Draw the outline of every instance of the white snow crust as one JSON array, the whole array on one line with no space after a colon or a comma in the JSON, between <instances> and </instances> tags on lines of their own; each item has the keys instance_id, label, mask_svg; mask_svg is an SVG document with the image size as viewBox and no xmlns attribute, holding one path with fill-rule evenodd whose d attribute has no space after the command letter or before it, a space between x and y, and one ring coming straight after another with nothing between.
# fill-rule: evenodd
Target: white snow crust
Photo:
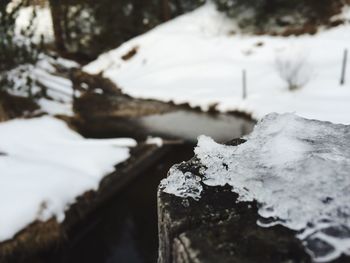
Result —
<instances>
[{"instance_id":1,"label":"white snow crust","mask_svg":"<svg viewBox=\"0 0 350 263\"><path fill-rule=\"evenodd\" d=\"M131 139L115 139L105 140L85 139L80 135L69 128L64 122L47 116L34 119L19 119L0 123L0 232L0 243L13 238L16 233L35 221L46 221L51 218L55 218L60 223L64 218L65 212L78 196L89 190L97 190L101 179L109 173L115 170L114 166L126 160L129 156L129 147L135 146L136 142Z\"/></svg>"},{"instance_id":2,"label":"white snow crust","mask_svg":"<svg viewBox=\"0 0 350 263\"><path fill-rule=\"evenodd\" d=\"M21 88L26 86L28 76L32 81L32 91L34 93L40 90L42 85L47 88L47 94L49 98L43 97L37 100L37 102L40 107L40 111L53 115L63 115L72 116L73 114L72 104L73 92L73 86L71 80L61 76L57 72L55 66L59 66L68 70L74 67L79 67L79 65L72 61L61 58L55 59L47 55L41 54L38 61L35 65L27 64L20 65L6 73L8 79L13 82L12 89L8 91L15 95L27 97L26 89Z\"/></svg>"}]
</instances>

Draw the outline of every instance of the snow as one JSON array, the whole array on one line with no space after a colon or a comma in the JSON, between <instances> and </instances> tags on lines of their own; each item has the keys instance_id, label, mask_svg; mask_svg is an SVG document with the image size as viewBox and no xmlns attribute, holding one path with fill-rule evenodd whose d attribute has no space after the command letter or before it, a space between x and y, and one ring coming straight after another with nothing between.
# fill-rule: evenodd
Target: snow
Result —
<instances>
[{"instance_id":1,"label":"snow","mask_svg":"<svg viewBox=\"0 0 350 263\"><path fill-rule=\"evenodd\" d=\"M164 142L163 143L163 139L159 137L148 137L146 140L145 144L146 142L146 144L155 145L158 147L162 147Z\"/></svg>"},{"instance_id":2,"label":"snow","mask_svg":"<svg viewBox=\"0 0 350 263\"><path fill-rule=\"evenodd\" d=\"M20 36L21 31L27 28L30 24L30 22L33 16L33 13L35 10L36 14L34 21L34 31L33 40L38 43L41 41L41 36L44 36L44 42L54 42L54 37L52 21L51 13L49 7L36 7L30 6L28 7L22 7L19 11L18 15L16 19L15 29L15 33Z\"/></svg>"},{"instance_id":3,"label":"snow","mask_svg":"<svg viewBox=\"0 0 350 263\"><path fill-rule=\"evenodd\" d=\"M342 56L345 48L350 48L350 23L330 29L321 29L318 34L293 37L255 36L232 32L239 32L234 22L218 12L212 4L208 3L195 11L177 18L125 43L118 48L101 55L97 60L85 66L84 70L90 73L100 73L114 81L129 95L140 98L150 98L165 101L173 101L178 104L187 102L194 106L199 106L206 111L209 106L218 103L217 109L224 112L234 110L250 113L254 118L259 119L271 112L294 112L304 117L346 124L350 124L350 78L345 86L339 86ZM289 59L291 64L302 64L304 69L301 75L308 80L302 89L292 92L288 91L287 85L280 76L276 66L276 59ZM248 95L247 99L242 99L242 72L245 68L247 72L247 83ZM128 61L124 61L121 57L137 46L138 53ZM349 17L350 9L344 9L343 17Z\"/></svg>"},{"instance_id":4,"label":"snow","mask_svg":"<svg viewBox=\"0 0 350 263\"><path fill-rule=\"evenodd\" d=\"M109 173L115 170L114 166L129 158L129 147L135 146L136 142L131 139L113 139L105 140L85 139L80 135L72 130L62 121L48 116L34 119L19 119L6 122L0 124L0 153L0 181L0 227L0 242L13 238L15 234L36 220L45 221L54 217L58 222L62 222L65 212L75 201L77 197L90 190L97 190L101 179Z\"/></svg>"},{"instance_id":5,"label":"snow","mask_svg":"<svg viewBox=\"0 0 350 263\"><path fill-rule=\"evenodd\" d=\"M257 223L262 226L267 227L280 224L293 230L297 231L297 236L303 243L305 248L316 262L325 262L333 260L343 254L350 256L350 130L350 126L305 119L290 113L281 115L274 113L266 116L259 122L252 133L246 137L246 142L238 146L230 146L218 144L208 137L203 136L199 138L195 152L200 164L207 168L201 170L202 181L196 183L197 189L190 183L191 192L201 192L201 183L211 186L222 186L228 184L239 196L238 201L245 202L256 200L259 204L259 216L273 222L265 224L263 219ZM185 197L183 190L187 186L178 187L185 179L179 178L182 172L175 167L169 172L169 177L162 185L166 192Z\"/></svg>"},{"instance_id":6,"label":"snow","mask_svg":"<svg viewBox=\"0 0 350 263\"><path fill-rule=\"evenodd\" d=\"M34 65L28 64L21 65L5 73L7 74L8 79L14 83L11 90L9 90L12 94L20 96L27 96L25 89L22 88L26 86L28 76L33 81L33 85L32 89L34 93L40 90L42 86L46 87L49 98L42 97L37 101L40 107L40 110L51 115L63 115L72 116L73 114L72 104L73 92L73 86L71 80L59 75L55 67L57 66L68 70L75 67L78 68L78 64L72 61L61 58L54 59L53 57L44 54L40 54L38 62Z\"/></svg>"}]
</instances>

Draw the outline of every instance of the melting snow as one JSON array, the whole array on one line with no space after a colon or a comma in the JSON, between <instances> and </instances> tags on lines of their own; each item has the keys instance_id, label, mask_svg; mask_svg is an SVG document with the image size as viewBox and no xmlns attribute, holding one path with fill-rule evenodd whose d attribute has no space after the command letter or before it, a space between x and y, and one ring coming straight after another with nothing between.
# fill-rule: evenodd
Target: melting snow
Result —
<instances>
[{"instance_id":1,"label":"melting snow","mask_svg":"<svg viewBox=\"0 0 350 263\"><path fill-rule=\"evenodd\" d=\"M292 114L270 114L261 120L250 135L246 137L248 141L238 146L230 146L218 144L208 137L200 137L195 152L197 157L206 168L202 172L202 183L211 186L221 186L227 184L231 186L233 191L239 194L239 201L251 201L256 200L260 205L259 214L262 218L269 219L270 224L264 224L262 219L258 224L267 227L273 225L280 224L297 232L306 249L315 261L323 262L332 260L343 254L350 256L350 126L305 119ZM170 172L169 177L162 184L165 192L184 197L190 196L197 199L202 189L201 183L191 175L186 177L175 166ZM186 191L199 193L194 196L188 195Z\"/></svg>"},{"instance_id":2,"label":"melting snow","mask_svg":"<svg viewBox=\"0 0 350 263\"><path fill-rule=\"evenodd\" d=\"M135 141L131 139L122 139L100 140L86 139L67 127L63 121L50 117L43 117L38 119L8 121L0 124L0 210L0 242L10 239L19 231L35 220L45 221L55 216L60 223L64 218L64 212L73 203L78 196L89 190L97 189L102 178L107 174L115 170L114 165L124 161L130 156L128 147L135 146Z\"/></svg>"}]
</instances>

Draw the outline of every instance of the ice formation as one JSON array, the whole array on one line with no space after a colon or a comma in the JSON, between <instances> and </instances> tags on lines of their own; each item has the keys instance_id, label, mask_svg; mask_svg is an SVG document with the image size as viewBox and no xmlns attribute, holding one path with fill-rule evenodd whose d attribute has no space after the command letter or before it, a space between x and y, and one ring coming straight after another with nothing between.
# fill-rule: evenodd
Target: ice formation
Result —
<instances>
[{"instance_id":1,"label":"ice formation","mask_svg":"<svg viewBox=\"0 0 350 263\"><path fill-rule=\"evenodd\" d=\"M178 169L176 165L169 170L169 176L161 182L160 187L164 192L185 198L190 197L196 200L200 198L203 188L200 182L200 177L193 174L189 172L184 173Z\"/></svg>"},{"instance_id":2,"label":"ice formation","mask_svg":"<svg viewBox=\"0 0 350 263\"><path fill-rule=\"evenodd\" d=\"M238 146L230 146L218 144L208 137L201 136L195 151L197 157L206 168L202 173L201 183L211 186L219 186L227 184L239 195L238 201L251 201L255 200L260 204L259 213L262 219L268 219L273 222L268 225L258 222L262 226L266 227L279 224L296 231L306 250L315 262L327 262L335 259L342 254L350 256L350 126L305 119L292 114L270 114L261 120L257 125L251 135L246 137L246 142ZM180 176L176 166L170 173L169 178ZM198 186L197 191L201 192L202 187L198 181L196 185L190 184L191 192L196 192L193 187ZM175 190L166 192L184 196ZM165 189L170 189L174 190L174 186L168 184ZM175 185L182 180L177 179ZM184 185L181 189L187 189Z\"/></svg>"}]
</instances>

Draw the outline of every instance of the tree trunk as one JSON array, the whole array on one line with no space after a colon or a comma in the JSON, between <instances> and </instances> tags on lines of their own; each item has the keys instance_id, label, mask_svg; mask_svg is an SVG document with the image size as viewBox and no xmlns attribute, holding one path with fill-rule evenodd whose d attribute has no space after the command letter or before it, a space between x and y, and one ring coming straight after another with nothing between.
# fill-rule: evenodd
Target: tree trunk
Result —
<instances>
[{"instance_id":1,"label":"tree trunk","mask_svg":"<svg viewBox=\"0 0 350 263\"><path fill-rule=\"evenodd\" d=\"M269 14L273 13L276 9L276 1L274 0L267 0L265 3L265 9L268 14Z\"/></svg>"},{"instance_id":2,"label":"tree trunk","mask_svg":"<svg viewBox=\"0 0 350 263\"><path fill-rule=\"evenodd\" d=\"M8 119L6 113L2 104L2 102L0 99L0 122L6 121Z\"/></svg>"},{"instance_id":3,"label":"tree trunk","mask_svg":"<svg viewBox=\"0 0 350 263\"><path fill-rule=\"evenodd\" d=\"M175 0L176 10L176 15L180 15L186 12L184 10L183 8L180 0Z\"/></svg>"},{"instance_id":4,"label":"tree trunk","mask_svg":"<svg viewBox=\"0 0 350 263\"><path fill-rule=\"evenodd\" d=\"M169 0L162 0L162 5L163 21L167 21L171 19L171 12L169 2Z\"/></svg>"},{"instance_id":5,"label":"tree trunk","mask_svg":"<svg viewBox=\"0 0 350 263\"><path fill-rule=\"evenodd\" d=\"M0 3L0 9L1 11L6 9L6 7L10 2L12 0L1 0Z\"/></svg>"},{"instance_id":6,"label":"tree trunk","mask_svg":"<svg viewBox=\"0 0 350 263\"><path fill-rule=\"evenodd\" d=\"M55 39L55 43L56 47L59 52L63 52L67 49L65 49L64 38L63 39L64 34L62 24L63 19L62 10L61 0L49 0L52 18L53 27Z\"/></svg>"}]
</instances>

